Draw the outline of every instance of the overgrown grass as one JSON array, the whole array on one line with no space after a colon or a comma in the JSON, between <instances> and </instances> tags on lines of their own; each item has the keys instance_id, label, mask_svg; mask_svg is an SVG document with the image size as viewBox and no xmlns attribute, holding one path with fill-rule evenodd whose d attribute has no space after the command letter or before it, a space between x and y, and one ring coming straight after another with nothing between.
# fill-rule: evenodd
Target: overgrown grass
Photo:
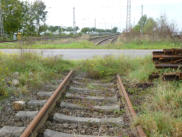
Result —
<instances>
[{"instance_id":1,"label":"overgrown grass","mask_svg":"<svg viewBox=\"0 0 182 137\"><path fill-rule=\"evenodd\" d=\"M11 49L21 48L36 49L155 49L174 48L181 48L182 46L182 44L179 42L159 41L158 42L154 41L155 42L147 41L141 41L123 42L118 42L114 44L98 45L94 45L94 43L87 41L75 41L62 43L62 42L57 40L57 41L38 42L30 44L22 44L18 42L12 43L11 42L5 43L0 43L0 49L10 48Z\"/></svg>"},{"instance_id":2,"label":"overgrown grass","mask_svg":"<svg viewBox=\"0 0 182 137\"><path fill-rule=\"evenodd\" d=\"M0 99L5 97L12 93L16 94L20 94L23 92L27 92L27 88L37 88L47 81L51 79L61 78L62 74L74 68L78 71L82 71L87 72L88 76L92 78L101 79L113 78L116 74L120 74L123 80L127 80L134 83L144 82L148 82L148 78L151 73L157 71L154 67L151 57L142 58L138 58L134 59L122 56L119 58L110 57L100 58L99 57L89 60L74 63L69 61L62 60L61 58L42 58L36 55L28 54L23 54L22 56L14 55L6 55L0 54L0 95ZM182 88L181 81L176 82L165 82L160 79L155 81L154 82L154 86L146 90L144 89L141 94L136 94L136 96L140 95L141 104L140 108L139 116L134 124L136 125L140 124L143 128L148 137L182 137ZM12 79L18 79L20 83L13 90L12 85ZM16 90L20 89L21 93ZM135 94L134 90L131 94ZM140 90L136 91L140 93Z\"/></svg>"},{"instance_id":3,"label":"overgrown grass","mask_svg":"<svg viewBox=\"0 0 182 137\"><path fill-rule=\"evenodd\" d=\"M134 125L140 124L143 128L148 137L181 137L182 135L182 88L181 81L165 82L160 79L154 81L154 86L150 88L144 89L142 91L137 89L137 87L131 87L135 89L132 93L132 100L135 108L139 107L139 116L135 122ZM83 71L87 72L88 76L92 78L105 78L115 76L115 74L120 74L123 80L127 80L127 82L123 81L127 84L128 80L131 83L126 86L131 86L132 84L144 82L148 82L148 78L150 73L157 71L154 67L152 61L151 57L147 57L142 59L132 59L124 57L120 57L118 60L112 57L107 57L103 59L101 58L96 58L92 60L89 60L82 62L80 67ZM160 72L164 72L162 69Z\"/></svg>"},{"instance_id":4,"label":"overgrown grass","mask_svg":"<svg viewBox=\"0 0 182 137\"><path fill-rule=\"evenodd\" d=\"M120 58L116 58L108 56L109 57L101 58L97 57L97 58L90 60L83 61L80 66L80 67L83 71L87 72L88 76L94 78L104 78L109 76L113 76L117 74L119 74L135 81L147 81L148 79L149 74L150 74L155 71L155 69L150 56L142 59L138 58L134 59L127 57L121 56Z\"/></svg>"},{"instance_id":5,"label":"overgrown grass","mask_svg":"<svg viewBox=\"0 0 182 137\"><path fill-rule=\"evenodd\" d=\"M123 43L122 45L118 44L118 46L124 49L158 49L173 48L181 48L182 46L182 44L180 42L164 41L133 41L131 42Z\"/></svg>"},{"instance_id":6,"label":"overgrown grass","mask_svg":"<svg viewBox=\"0 0 182 137\"><path fill-rule=\"evenodd\" d=\"M182 87L181 82L164 82L160 80L158 80L153 88L150 89L148 96L145 103L143 105L143 111L136 123L140 123L145 130L148 136L151 137L181 137L182 135Z\"/></svg>"},{"instance_id":7,"label":"overgrown grass","mask_svg":"<svg viewBox=\"0 0 182 137\"><path fill-rule=\"evenodd\" d=\"M87 41L83 41L79 42L66 43L60 44L49 44L51 43L45 44L37 44L30 46L30 48L34 48L37 49L35 48L45 49L43 48L48 49L84 49L84 48L88 49L86 48L91 49L95 47L96 46L92 43ZM28 46L24 48L29 48Z\"/></svg>"},{"instance_id":8,"label":"overgrown grass","mask_svg":"<svg viewBox=\"0 0 182 137\"><path fill-rule=\"evenodd\" d=\"M60 58L42 58L36 55L30 54L24 54L20 56L18 55L5 55L1 53L0 56L0 65L1 63L0 70L0 96L7 96L11 93L18 92L16 91L12 91L15 86L17 91L18 89L26 92L26 88L37 88L39 87L45 82L52 79L61 78L63 73L66 72L71 69L74 65L74 63L67 61L63 60ZM17 85L13 85L13 80L18 80L18 84Z\"/></svg>"}]
</instances>

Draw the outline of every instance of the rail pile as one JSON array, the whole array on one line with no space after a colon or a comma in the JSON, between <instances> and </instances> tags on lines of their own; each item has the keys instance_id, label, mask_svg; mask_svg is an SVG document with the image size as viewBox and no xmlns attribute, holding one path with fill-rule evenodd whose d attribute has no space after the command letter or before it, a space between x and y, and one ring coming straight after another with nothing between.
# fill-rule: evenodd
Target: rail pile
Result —
<instances>
[{"instance_id":1,"label":"rail pile","mask_svg":"<svg viewBox=\"0 0 182 137\"><path fill-rule=\"evenodd\" d=\"M173 69L177 69L181 70L182 68L182 49L163 49L163 51L154 51L153 54L153 61L154 63L156 68L159 69L169 69L169 68ZM162 77L163 77L164 80L181 80L182 78L182 72L172 72L168 73L164 73ZM159 74L153 74L153 78L154 77L158 78L159 76Z\"/></svg>"}]
</instances>

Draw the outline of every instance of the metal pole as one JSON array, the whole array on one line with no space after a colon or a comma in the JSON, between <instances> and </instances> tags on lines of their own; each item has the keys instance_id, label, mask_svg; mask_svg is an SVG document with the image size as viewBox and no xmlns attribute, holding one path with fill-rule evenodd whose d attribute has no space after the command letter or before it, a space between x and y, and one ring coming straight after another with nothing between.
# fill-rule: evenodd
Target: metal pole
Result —
<instances>
[{"instance_id":1,"label":"metal pole","mask_svg":"<svg viewBox=\"0 0 182 137\"><path fill-rule=\"evenodd\" d=\"M129 32L131 28L131 0L127 0L127 9L126 22L126 31Z\"/></svg>"},{"instance_id":2,"label":"metal pole","mask_svg":"<svg viewBox=\"0 0 182 137\"><path fill-rule=\"evenodd\" d=\"M143 36L144 31L143 30L144 27L142 23L141 26L141 35ZM141 5L141 19L143 16L143 5Z\"/></svg>"},{"instance_id":3,"label":"metal pole","mask_svg":"<svg viewBox=\"0 0 182 137\"><path fill-rule=\"evenodd\" d=\"M143 16L143 5L141 5L141 16Z\"/></svg>"},{"instance_id":4,"label":"metal pole","mask_svg":"<svg viewBox=\"0 0 182 137\"><path fill-rule=\"evenodd\" d=\"M76 32L75 28L76 30L76 22L75 11L75 7L73 7L73 30L75 34Z\"/></svg>"},{"instance_id":5,"label":"metal pole","mask_svg":"<svg viewBox=\"0 0 182 137\"><path fill-rule=\"evenodd\" d=\"M96 24L97 26L96 19L95 17L94 24L95 22L94 27L96 28L97 27Z\"/></svg>"},{"instance_id":6,"label":"metal pole","mask_svg":"<svg viewBox=\"0 0 182 137\"><path fill-rule=\"evenodd\" d=\"M3 21L2 14L3 10L2 12L2 1L0 0L0 36L2 37L4 33Z\"/></svg>"}]
</instances>

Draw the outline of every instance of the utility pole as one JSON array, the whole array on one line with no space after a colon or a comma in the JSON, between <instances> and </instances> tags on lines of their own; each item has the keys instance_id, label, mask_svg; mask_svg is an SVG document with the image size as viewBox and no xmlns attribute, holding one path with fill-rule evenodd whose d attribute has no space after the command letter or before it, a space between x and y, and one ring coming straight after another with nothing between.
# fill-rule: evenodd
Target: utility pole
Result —
<instances>
[{"instance_id":1,"label":"utility pole","mask_svg":"<svg viewBox=\"0 0 182 137\"><path fill-rule=\"evenodd\" d=\"M75 11L75 7L73 7L73 29L75 34L76 32L75 28L76 30L76 24Z\"/></svg>"},{"instance_id":2,"label":"utility pole","mask_svg":"<svg viewBox=\"0 0 182 137\"><path fill-rule=\"evenodd\" d=\"M143 31L144 33L143 29L144 27L142 23L140 27L141 27L141 31L140 29L141 33L142 37L143 35ZM141 5L141 19L143 16L143 5Z\"/></svg>"},{"instance_id":3,"label":"utility pole","mask_svg":"<svg viewBox=\"0 0 182 137\"><path fill-rule=\"evenodd\" d=\"M131 0L127 0L127 9L126 22L126 31L129 32L131 28Z\"/></svg>"},{"instance_id":4,"label":"utility pole","mask_svg":"<svg viewBox=\"0 0 182 137\"><path fill-rule=\"evenodd\" d=\"M0 0L0 36L2 37L4 34L3 19L2 16L2 1Z\"/></svg>"},{"instance_id":5,"label":"utility pole","mask_svg":"<svg viewBox=\"0 0 182 137\"><path fill-rule=\"evenodd\" d=\"M94 24L95 29L97 26L96 18L95 17Z\"/></svg>"},{"instance_id":6,"label":"utility pole","mask_svg":"<svg viewBox=\"0 0 182 137\"><path fill-rule=\"evenodd\" d=\"M141 17L143 17L143 8L144 8L142 4L141 6Z\"/></svg>"}]
</instances>

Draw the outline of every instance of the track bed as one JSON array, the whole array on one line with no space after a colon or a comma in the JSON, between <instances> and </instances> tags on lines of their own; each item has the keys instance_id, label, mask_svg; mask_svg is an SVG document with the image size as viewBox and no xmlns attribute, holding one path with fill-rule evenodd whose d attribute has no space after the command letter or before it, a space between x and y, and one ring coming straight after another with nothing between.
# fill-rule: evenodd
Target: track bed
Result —
<instances>
[{"instance_id":1,"label":"track bed","mask_svg":"<svg viewBox=\"0 0 182 137\"><path fill-rule=\"evenodd\" d=\"M42 137L138 137L136 130L131 128L131 119L128 114L125 103L124 103L119 94L119 90L116 82L106 82L103 80L97 80L89 79L84 75L76 75L69 79L71 82L66 86L65 91L58 100L53 110L51 111L41 127L37 132L35 136ZM11 124L0 129L0 137L17 137L21 135L32 119L34 119L38 112L50 97L54 93L50 90L44 90L37 93L36 97L32 100L27 101L25 109L22 111L14 112L14 116L16 120L7 124ZM54 84L52 88L55 86ZM24 137L24 135L20 136Z\"/></svg>"}]
</instances>

